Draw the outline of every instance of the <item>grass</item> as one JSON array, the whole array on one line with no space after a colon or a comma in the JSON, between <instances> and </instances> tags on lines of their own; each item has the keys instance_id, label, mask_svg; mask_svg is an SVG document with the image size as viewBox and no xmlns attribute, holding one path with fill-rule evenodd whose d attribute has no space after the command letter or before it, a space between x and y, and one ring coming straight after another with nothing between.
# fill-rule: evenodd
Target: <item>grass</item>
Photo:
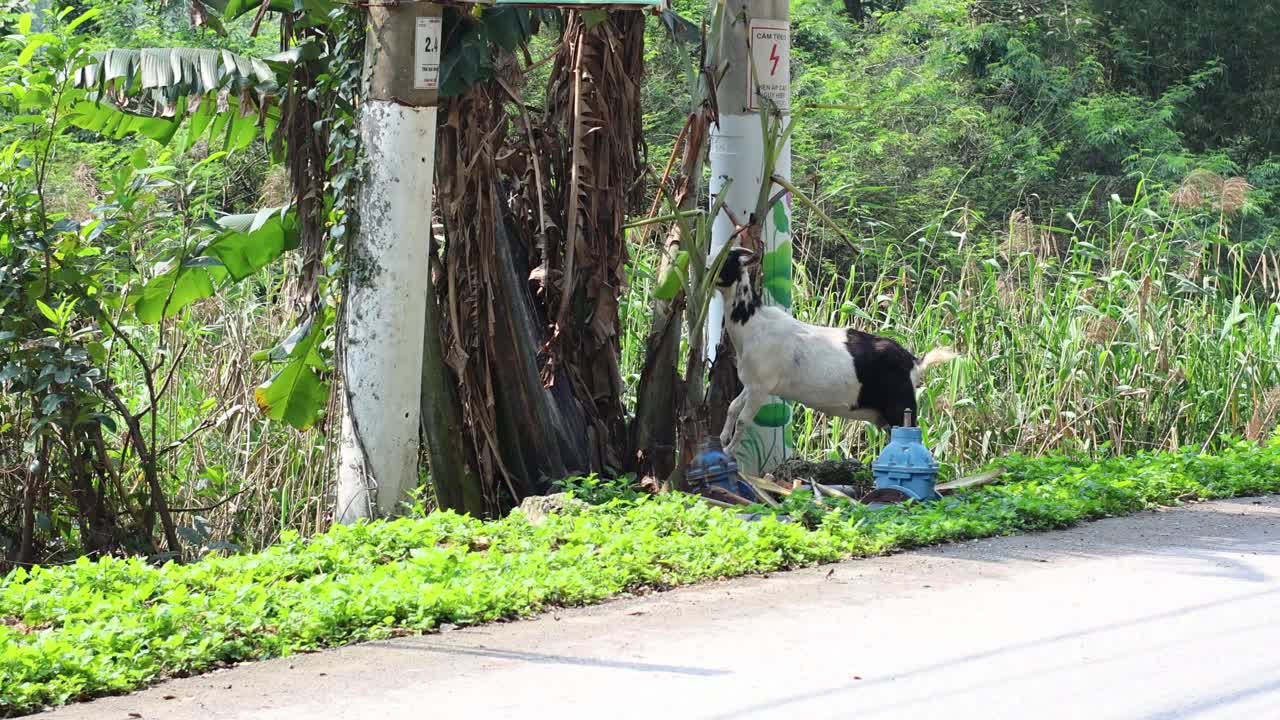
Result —
<instances>
[{"instance_id":1,"label":"grass","mask_svg":"<svg viewBox=\"0 0 1280 720\"><path fill-rule=\"evenodd\" d=\"M964 359L931 371L920 405L926 442L943 464L963 473L1013 453L1116 455L1194 445L1213 450L1221 437L1267 438L1280 418L1280 272L1268 252L1246 256L1238 240L1240 220L1206 211L1170 211L1165 191L1146 184L1130 203L1109 202L1089 221L1065 210L1036 225L1016 216L1004 230L953 211L904 238L860 238L865 253L832 261L844 245L798 231L793 313L804 321L827 326L850 326L895 337L919 354L943 343L958 348ZM798 454L809 459L848 457L869 462L885 439L866 423L829 419L804 407L795 407L792 429ZM653 260L644 250L634 253L629 296L624 299L623 367L626 378L639 378Z\"/></svg>"},{"instance_id":2,"label":"grass","mask_svg":"<svg viewBox=\"0 0 1280 720\"><path fill-rule=\"evenodd\" d=\"M940 542L1065 527L1076 522L1195 499L1280 492L1280 439L1265 446L1239 443L1214 456L1191 452L1148 454L1096 462L1016 457L1007 462L1011 483L956 495L939 503L872 510L848 505L809 511L806 523L748 522L680 495L621 498L532 526L519 514L488 523L442 511L424 517L334 528L307 541L291 533L279 544L259 553L207 558L194 564L154 566L137 559L83 559L72 565L15 572L0 580L0 715L16 715L42 706L132 690L163 677L200 672L225 663L271 657L403 632L429 631L446 622L462 625L529 615L550 607L591 603L630 589L656 588L895 551Z\"/></svg>"},{"instance_id":3,"label":"grass","mask_svg":"<svg viewBox=\"0 0 1280 720\"><path fill-rule=\"evenodd\" d=\"M1213 450L1224 435L1260 440L1280 421L1280 265L1266 252L1244 255L1242 220L1199 210L1170 210L1166 191L1146 184L1130 203L1108 202L1090 215L1059 211L1037 226L1017 219L1002 229L957 210L941 212L936 222L913 231L859 238L860 255L850 255L844 242L821 236L820 226L797 209L795 315L811 323L854 327L895 336L918 353L942 343L955 345L965 358L931 372L921 405L926 441L949 475L972 470L1012 453L1113 455L1194 445ZM265 548L291 528L309 536L328 527L333 434L294 432L259 416L252 397L255 384L268 376L251 351L272 344L288 321L273 275L197 309L143 350L151 355L180 346L179 337L192 338L160 414L160 445L177 442L212 417L223 421L164 456L161 468L171 502L184 540L193 546ZM622 371L628 394L636 391L643 361L656 259L651 232L648 243L632 242L627 288L620 299ZM865 423L842 421L797 406L791 429L798 454L812 461L841 456L869 462L885 439ZM0 418L0 498L19 498L25 466L21 415ZM78 528L56 507L45 562L66 559L78 548ZM141 383L121 383L139 394L130 403L143 407Z\"/></svg>"}]
</instances>

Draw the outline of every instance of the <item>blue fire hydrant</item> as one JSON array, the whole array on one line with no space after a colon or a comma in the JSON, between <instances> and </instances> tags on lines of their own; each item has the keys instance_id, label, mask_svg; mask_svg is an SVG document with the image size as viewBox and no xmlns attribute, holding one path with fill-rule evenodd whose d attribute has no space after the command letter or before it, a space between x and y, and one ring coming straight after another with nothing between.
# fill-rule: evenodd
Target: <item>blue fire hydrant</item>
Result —
<instances>
[{"instance_id":1,"label":"blue fire hydrant","mask_svg":"<svg viewBox=\"0 0 1280 720\"><path fill-rule=\"evenodd\" d=\"M755 488L738 478L738 466L735 458L724 451L718 437L712 437L703 441L699 448L698 452L690 462L686 471L686 480L691 488L698 489L706 485L712 485L754 502L761 501Z\"/></svg>"},{"instance_id":2,"label":"blue fire hydrant","mask_svg":"<svg viewBox=\"0 0 1280 720\"><path fill-rule=\"evenodd\" d=\"M890 442L872 466L876 490L898 491L910 499L920 501L935 500L941 497L935 489L938 470L938 465L928 449L922 444L922 430L914 425L910 411L905 416L905 426L892 428Z\"/></svg>"}]
</instances>

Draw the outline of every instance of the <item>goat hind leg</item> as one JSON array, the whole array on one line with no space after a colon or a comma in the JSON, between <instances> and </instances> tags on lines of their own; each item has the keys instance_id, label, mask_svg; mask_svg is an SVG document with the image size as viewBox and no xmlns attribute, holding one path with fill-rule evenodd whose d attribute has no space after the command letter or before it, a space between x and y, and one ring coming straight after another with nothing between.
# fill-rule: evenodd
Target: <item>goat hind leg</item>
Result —
<instances>
[{"instance_id":1,"label":"goat hind leg","mask_svg":"<svg viewBox=\"0 0 1280 720\"><path fill-rule=\"evenodd\" d=\"M732 441L725 449L728 454L733 455L743 435L746 425L754 419L767 398L767 394L744 390L745 397L741 410L736 416Z\"/></svg>"},{"instance_id":2,"label":"goat hind leg","mask_svg":"<svg viewBox=\"0 0 1280 720\"><path fill-rule=\"evenodd\" d=\"M721 447L726 447L730 446L736 433L732 431L737 427L737 416L742 410L742 405L746 400L746 388L742 388L742 392L738 393L736 397L728 405L728 409L724 415L724 428L721 432Z\"/></svg>"}]
</instances>

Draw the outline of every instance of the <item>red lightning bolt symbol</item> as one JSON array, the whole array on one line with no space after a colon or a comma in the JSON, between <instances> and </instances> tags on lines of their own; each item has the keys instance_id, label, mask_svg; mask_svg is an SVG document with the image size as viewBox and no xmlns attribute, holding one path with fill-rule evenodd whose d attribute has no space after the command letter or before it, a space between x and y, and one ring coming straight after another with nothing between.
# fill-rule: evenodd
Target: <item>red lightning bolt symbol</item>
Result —
<instances>
[{"instance_id":1,"label":"red lightning bolt symbol","mask_svg":"<svg viewBox=\"0 0 1280 720\"><path fill-rule=\"evenodd\" d=\"M771 53L769 58L772 62L772 69L770 74L771 76L776 74L777 67L780 57L777 53L777 44L774 44L771 49Z\"/></svg>"}]
</instances>

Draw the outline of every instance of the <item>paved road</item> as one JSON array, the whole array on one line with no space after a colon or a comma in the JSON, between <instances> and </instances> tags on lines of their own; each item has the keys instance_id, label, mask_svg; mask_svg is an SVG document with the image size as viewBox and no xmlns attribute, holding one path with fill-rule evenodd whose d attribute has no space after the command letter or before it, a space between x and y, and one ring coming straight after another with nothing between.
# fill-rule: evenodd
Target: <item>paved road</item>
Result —
<instances>
[{"instance_id":1,"label":"paved road","mask_svg":"<svg viewBox=\"0 0 1280 720\"><path fill-rule=\"evenodd\" d=\"M700 720L775 718L1108 719L1280 719L1280 498L1215 503L1094 523L1066 532L984 541L785 574L706 585L513 623L359 646L237 668L167 683L142 693L65 708L49 718L282 719L506 718Z\"/></svg>"}]
</instances>

